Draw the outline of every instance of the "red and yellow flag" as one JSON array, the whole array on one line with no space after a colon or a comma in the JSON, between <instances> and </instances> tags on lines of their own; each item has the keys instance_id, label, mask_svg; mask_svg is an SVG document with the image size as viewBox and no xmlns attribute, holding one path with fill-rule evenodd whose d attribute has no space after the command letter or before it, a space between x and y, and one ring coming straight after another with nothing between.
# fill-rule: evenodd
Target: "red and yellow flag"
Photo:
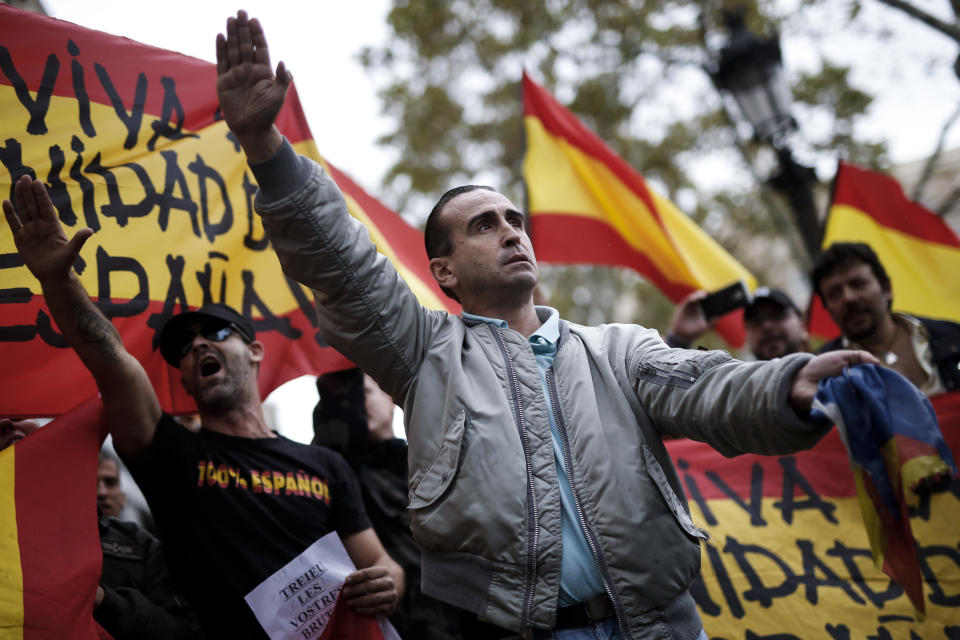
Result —
<instances>
[{"instance_id":1,"label":"red and yellow flag","mask_svg":"<svg viewBox=\"0 0 960 640\"><path fill-rule=\"evenodd\" d=\"M526 141L524 169L533 240L538 261L570 264L583 263L631 268L645 277L675 302L697 288L716 290L742 279L752 291L757 283L751 274L671 202L648 187L644 178L525 73L522 79ZM722 336L735 347L744 344L742 312L726 316L717 327Z\"/></svg>"},{"instance_id":2,"label":"red and yellow flag","mask_svg":"<svg viewBox=\"0 0 960 640\"><path fill-rule=\"evenodd\" d=\"M97 640L99 627L92 618L95 592L100 578L102 558L96 512L96 482L98 454L102 438L100 434L100 400L93 398L0 453L0 637L11 640L67 638L79 640Z\"/></svg>"},{"instance_id":3,"label":"red and yellow flag","mask_svg":"<svg viewBox=\"0 0 960 640\"><path fill-rule=\"evenodd\" d=\"M167 412L192 413L194 405L181 389L178 372L166 365L157 350L158 330L171 315L210 301L227 303L251 319L267 354L259 374L262 395L295 376L352 366L327 345L318 331L311 292L284 277L252 205L256 185L242 152L218 114L215 65L0 4L0 191L10 198L13 182L27 172L46 183L68 236L85 226L95 230L74 267L85 289L120 331L126 347L143 363ZM20 363L0 374L0 416L56 415L97 393L94 384L53 324L37 283L20 261L5 223L0 228L0 362ZM441 293L429 273L421 234L367 194L329 163L325 163L346 196L352 213L367 225L374 239L427 307L456 309ZM321 161L299 103L296 88L291 88L277 125L298 151Z\"/></svg>"},{"instance_id":4,"label":"red and yellow flag","mask_svg":"<svg viewBox=\"0 0 960 640\"><path fill-rule=\"evenodd\" d=\"M833 200L826 223L823 242L824 249L834 242L864 242L873 248L890 277L893 294L893 309L915 315L960 322L960 239L940 217L918 204L907 199L899 183L892 177L840 162L835 180ZM830 340L841 334L817 295L811 301L809 328L811 335Z\"/></svg>"}]
</instances>

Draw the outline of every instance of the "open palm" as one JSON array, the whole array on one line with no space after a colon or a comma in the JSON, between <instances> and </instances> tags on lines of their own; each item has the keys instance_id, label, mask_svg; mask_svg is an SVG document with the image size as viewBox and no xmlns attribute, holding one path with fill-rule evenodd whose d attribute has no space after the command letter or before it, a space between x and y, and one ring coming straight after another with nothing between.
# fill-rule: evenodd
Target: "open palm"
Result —
<instances>
[{"instance_id":1,"label":"open palm","mask_svg":"<svg viewBox=\"0 0 960 640\"><path fill-rule=\"evenodd\" d=\"M283 104L291 79L282 62L278 64L275 74L270 64L269 53L263 31L256 19L249 20L245 12L239 11L237 17L228 19L226 36L217 35L217 90L223 116L231 130L239 136L258 133L270 129Z\"/></svg>"},{"instance_id":2,"label":"open palm","mask_svg":"<svg viewBox=\"0 0 960 640\"><path fill-rule=\"evenodd\" d=\"M66 237L53 205L42 182L25 175L15 184L14 193L15 205L8 200L3 200L3 210L7 221L13 233L14 242L22 259L33 275L42 283L49 279L66 275L76 259L84 243L94 233L90 228L80 229L70 241Z\"/></svg>"}]
</instances>

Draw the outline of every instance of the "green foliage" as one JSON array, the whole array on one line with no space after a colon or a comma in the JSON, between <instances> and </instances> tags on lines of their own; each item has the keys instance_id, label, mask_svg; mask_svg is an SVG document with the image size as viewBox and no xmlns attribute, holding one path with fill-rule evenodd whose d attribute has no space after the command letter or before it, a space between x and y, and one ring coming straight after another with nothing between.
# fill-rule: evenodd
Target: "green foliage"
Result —
<instances>
[{"instance_id":1,"label":"green foliage","mask_svg":"<svg viewBox=\"0 0 960 640\"><path fill-rule=\"evenodd\" d=\"M423 217L441 191L459 182L487 182L522 203L521 165L523 152L520 77L524 68L658 189L675 201L762 280L781 285L791 270L770 262L770 245L784 246L783 229L774 222L745 161L759 150L749 143L739 150L721 99L703 69L721 44L720 1L550 0L540 3L519 0L396 0L387 20L393 37L381 47L366 50L360 58L381 85L384 111L394 119L395 129L380 141L399 153L383 184L401 207L415 204ZM593 322L613 319L620 309L630 309L631 317L618 319L666 329L673 305L647 283L617 269L552 267L544 270L544 287L550 291L550 302L574 321ZM827 132L808 143L813 152L840 152L853 161L881 167L886 161L882 142L861 142L854 134L856 120L869 106L871 97L850 85L846 68L825 62L819 71L800 75L795 86L799 107L832 123ZM759 33L773 33L786 19L776 12L782 2L745 1L749 26ZM712 167L721 167L731 178L716 181Z\"/></svg>"},{"instance_id":2,"label":"green foliage","mask_svg":"<svg viewBox=\"0 0 960 640\"><path fill-rule=\"evenodd\" d=\"M889 161L886 157L886 150L884 144L857 141L853 134L856 118L867 111L873 100L872 96L851 86L848 80L850 69L825 61L816 74L801 74L793 86L794 103L814 108L822 104L832 105L834 116L831 129L820 139L810 140L812 147L820 151L832 152L851 162L875 169L889 169Z\"/></svg>"}]
</instances>

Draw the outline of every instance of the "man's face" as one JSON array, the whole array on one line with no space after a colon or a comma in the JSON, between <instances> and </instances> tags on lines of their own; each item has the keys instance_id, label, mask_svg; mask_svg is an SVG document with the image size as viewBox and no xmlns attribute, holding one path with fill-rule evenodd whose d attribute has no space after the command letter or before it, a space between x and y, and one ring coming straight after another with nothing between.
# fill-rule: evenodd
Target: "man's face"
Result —
<instances>
[{"instance_id":1,"label":"man's face","mask_svg":"<svg viewBox=\"0 0 960 640\"><path fill-rule=\"evenodd\" d=\"M456 292L466 307L471 300L494 297L511 291L532 292L538 280L538 269L531 243L525 228L523 215L514 204L501 194L484 189L477 189L457 196L448 202L442 211L442 219L448 230L453 248L451 255L431 260L431 268L439 283Z\"/></svg>"},{"instance_id":2,"label":"man's face","mask_svg":"<svg viewBox=\"0 0 960 640\"><path fill-rule=\"evenodd\" d=\"M869 265L861 262L840 266L842 267L820 279L820 290L827 309L833 319L848 339L859 342L873 335L879 326L884 316L889 313L889 307L892 295L889 289L884 289L873 273Z\"/></svg>"},{"instance_id":3,"label":"man's face","mask_svg":"<svg viewBox=\"0 0 960 640\"><path fill-rule=\"evenodd\" d=\"M120 487L119 469L113 460L101 460L98 467L98 481L97 502L101 512L106 516L119 517L125 505L126 496Z\"/></svg>"},{"instance_id":4,"label":"man's face","mask_svg":"<svg viewBox=\"0 0 960 640\"><path fill-rule=\"evenodd\" d=\"M237 331L233 331L223 341L205 337L204 333L210 335L210 331L201 331L201 325L188 329L193 336L189 349L179 362L183 386L202 410L215 411L227 410L237 405L250 385L256 386L256 363L262 358L262 349L259 342L246 343Z\"/></svg>"},{"instance_id":5,"label":"man's face","mask_svg":"<svg viewBox=\"0 0 960 640\"><path fill-rule=\"evenodd\" d=\"M758 360L768 360L799 352L806 351L807 335L800 317L795 311L770 301L758 301L746 325L746 334L748 346Z\"/></svg>"},{"instance_id":6,"label":"man's face","mask_svg":"<svg viewBox=\"0 0 960 640\"><path fill-rule=\"evenodd\" d=\"M4 449L37 430L40 428L40 424L33 420L13 420L6 418L0 419L0 450Z\"/></svg>"}]
</instances>

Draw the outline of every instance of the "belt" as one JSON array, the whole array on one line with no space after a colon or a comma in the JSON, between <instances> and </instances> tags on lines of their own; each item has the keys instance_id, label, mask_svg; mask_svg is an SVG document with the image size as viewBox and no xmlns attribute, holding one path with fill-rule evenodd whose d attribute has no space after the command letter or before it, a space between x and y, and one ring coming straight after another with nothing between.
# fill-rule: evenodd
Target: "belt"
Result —
<instances>
[{"instance_id":1,"label":"belt","mask_svg":"<svg viewBox=\"0 0 960 640\"><path fill-rule=\"evenodd\" d=\"M612 601L605 593L584 602L558 608L555 629L583 627L616 615Z\"/></svg>"}]
</instances>

